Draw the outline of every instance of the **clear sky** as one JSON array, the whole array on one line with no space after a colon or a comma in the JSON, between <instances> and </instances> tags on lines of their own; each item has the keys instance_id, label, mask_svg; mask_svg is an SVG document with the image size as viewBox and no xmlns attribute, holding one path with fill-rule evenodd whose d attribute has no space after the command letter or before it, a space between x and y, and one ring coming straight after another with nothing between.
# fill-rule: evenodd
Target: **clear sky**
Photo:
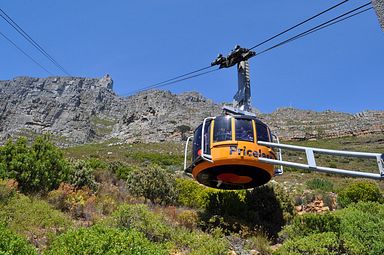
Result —
<instances>
[{"instance_id":1,"label":"clear sky","mask_svg":"<svg viewBox=\"0 0 384 255\"><path fill-rule=\"evenodd\" d=\"M74 76L89 77L100 77L107 73L114 79L114 89L118 95L126 95L135 90L207 66L220 53L227 54L237 43L244 47L251 47L273 35L341 1L275 0L244 0L240 1L220 0L203 1L199 0L132 0L128 1L64 0L14 0L1 2L0 7L9 15L67 70ZM381 30L374 11L370 10L349 20L330 27L251 59L250 64L253 106L264 112L271 112L280 107L289 106L320 111L329 109L353 113L369 109L384 110L383 82L384 66L384 34ZM235 67L216 72L164 88L176 93L187 91L198 91L217 102L230 102L237 89L237 76ZM20 76L47 77L47 73L32 62L0 36L0 81ZM4 22L0 18L0 32L4 33L55 75L64 75ZM312 23L289 34L286 38L363 4L368 1L352 0ZM279 43L279 39L268 45ZM260 51L268 46L255 50Z\"/></svg>"}]
</instances>

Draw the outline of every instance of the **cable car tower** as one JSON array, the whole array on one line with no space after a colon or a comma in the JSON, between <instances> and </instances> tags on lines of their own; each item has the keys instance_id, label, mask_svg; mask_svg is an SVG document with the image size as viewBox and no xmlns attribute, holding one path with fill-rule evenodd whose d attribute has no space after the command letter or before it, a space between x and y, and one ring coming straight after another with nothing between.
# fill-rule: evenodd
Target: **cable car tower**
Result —
<instances>
[{"instance_id":1,"label":"cable car tower","mask_svg":"<svg viewBox=\"0 0 384 255\"><path fill-rule=\"evenodd\" d=\"M211 64L211 66L219 65L219 68L228 68L233 66L237 64L238 78L238 90L234 97L233 103L233 107L225 106L223 108L224 111L229 113L255 116L251 111L251 90L250 83L249 66L248 59L256 55L256 53L247 49L241 48L238 44L233 51L226 57L224 57L220 54Z\"/></svg>"},{"instance_id":2,"label":"cable car tower","mask_svg":"<svg viewBox=\"0 0 384 255\"><path fill-rule=\"evenodd\" d=\"M226 58L220 54L211 64L212 66L219 65L220 68L227 68L237 65L238 75L238 90L234 97L233 106L223 106L224 115L205 118L202 124L194 130L194 136L188 137L185 148L184 169L185 173L191 176L204 185L220 189L246 189L256 187L267 183L272 177L283 174L283 166L287 166L320 172L383 180L384 176L384 154L377 153L357 152L322 149L284 144L280 144L277 136L273 134L269 127L257 118L255 114L251 112L251 92L248 60L257 54L255 52L236 46ZM336 156L344 156L362 158L370 158L376 160L379 173L375 173L318 166L314 154L324 154ZM303 151L306 155L307 164L282 160L281 150ZM188 166L187 162L188 154L188 144L193 138L192 161Z\"/></svg>"}]
</instances>

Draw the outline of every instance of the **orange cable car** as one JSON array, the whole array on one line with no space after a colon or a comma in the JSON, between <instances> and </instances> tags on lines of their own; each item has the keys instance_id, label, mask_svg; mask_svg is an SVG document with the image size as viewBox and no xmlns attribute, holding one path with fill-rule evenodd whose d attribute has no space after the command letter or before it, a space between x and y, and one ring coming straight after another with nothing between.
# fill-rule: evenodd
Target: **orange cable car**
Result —
<instances>
[{"instance_id":1,"label":"orange cable car","mask_svg":"<svg viewBox=\"0 0 384 255\"><path fill-rule=\"evenodd\" d=\"M354 152L332 150L291 145L280 144L277 136L273 135L270 129L251 112L251 91L249 73L248 59L255 56L255 52L237 46L226 58L220 54L210 65L218 65L222 68L228 68L237 64L238 78L238 90L234 97L233 107L224 106L223 110L227 115L205 118L203 122L194 132L194 136L188 138L185 148L184 171L195 178L200 184L220 189L246 189L256 187L267 183L273 176L283 174L283 166L287 166L314 171L375 179L384 180L384 154L378 153ZM375 173L318 166L316 162L315 153L337 156L344 156L362 158L370 158L376 160L379 173ZM306 153L307 164L287 161L283 161L281 152L282 148L287 150L302 151ZM187 167L188 144L193 137L192 152L192 164ZM275 170L275 165L281 166ZM277 148L275 152L272 148Z\"/></svg>"},{"instance_id":2,"label":"orange cable car","mask_svg":"<svg viewBox=\"0 0 384 255\"><path fill-rule=\"evenodd\" d=\"M225 116L210 117L205 119L203 123L195 130L193 138L192 151L192 164L184 170L191 175L199 182L207 186L222 189L246 189L259 186L268 182L275 174L275 167L270 164L259 162L259 158L277 159L276 152L270 147L259 145L257 141L273 142L273 136L268 126L253 116L241 115L223 115Z\"/></svg>"}]
</instances>

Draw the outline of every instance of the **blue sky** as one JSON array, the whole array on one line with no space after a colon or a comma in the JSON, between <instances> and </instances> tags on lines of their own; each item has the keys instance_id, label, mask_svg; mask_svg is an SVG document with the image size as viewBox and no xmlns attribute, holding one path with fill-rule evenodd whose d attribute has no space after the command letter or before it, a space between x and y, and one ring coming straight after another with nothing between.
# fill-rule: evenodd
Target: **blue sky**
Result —
<instances>
[{"instance_id":1,"label":"blue sky","mask_svg":"<svg viewBox=\"0 0 384 255\"><path fill-rule=\"evenodd\" d=\"M100 77L109 72L114 80L114 90L120 95L126 95L135 90L207 66L220 53L226 54L237 44L246 47L250 47L287 28L341 1L318 1L299 0L285 1L249 0L237 1L221 0L201 1L159 0L103 1L14 0L1 2L0 7L51 54L63 66L74 76L89 77ZM280 107L289 106L320 111L329 109L353 113L369 109L384 110L383 96L384 34L381 30L374 11L370 11L254 58L250 62L253 106L264 112L271 112ZM189 80L164 88L176 93L187 91L198 91L216 102L231 101L237 87L237 75L234 67ZM48 77L47 73L28 59L0 36L0 80L11 79L16 76ZM28 44L1 19L0 30L56 75L64 75L60 71ZM368 1L350 0L348 3L318 20L287 35L286 38L363 4ZM271 43L277 43L284 38Z\"/></svg>"}]
</instances>

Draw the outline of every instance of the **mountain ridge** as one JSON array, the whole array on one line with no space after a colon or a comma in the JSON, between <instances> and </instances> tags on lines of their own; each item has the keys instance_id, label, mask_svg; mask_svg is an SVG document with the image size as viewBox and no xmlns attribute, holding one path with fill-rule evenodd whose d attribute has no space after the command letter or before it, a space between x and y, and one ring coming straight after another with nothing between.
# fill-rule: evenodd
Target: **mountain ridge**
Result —
<instances>
[{"instance_id":1,"label":"mountain ridge","mask_svg":"<svg viewBox=\"0 0 384 255\"><path fill-rule=\"evenodd\" d=\"M218 104L196 92L187 92L180 94L174 94L168 91L158 90L145 91L128 97L120 97L113 90L113 80L108 74L101 78L63 77L34 78L30 77L17 77L11 80L0 81L0 142L4 142L7 138L25 135L49 133L58 138L59 143L64 146L104 141L137 142L148 142L179 141L192 134L192 130L200 124L205 117L220 115L222 104ZM285 107L268 114L259 113L258 118L267 123L278 136L285 140L299 140L337 137L384 133L384 111L378 110L370 110L355 114L344 113L327 110L322 112Z\"/></svg>"}]
</instances>

